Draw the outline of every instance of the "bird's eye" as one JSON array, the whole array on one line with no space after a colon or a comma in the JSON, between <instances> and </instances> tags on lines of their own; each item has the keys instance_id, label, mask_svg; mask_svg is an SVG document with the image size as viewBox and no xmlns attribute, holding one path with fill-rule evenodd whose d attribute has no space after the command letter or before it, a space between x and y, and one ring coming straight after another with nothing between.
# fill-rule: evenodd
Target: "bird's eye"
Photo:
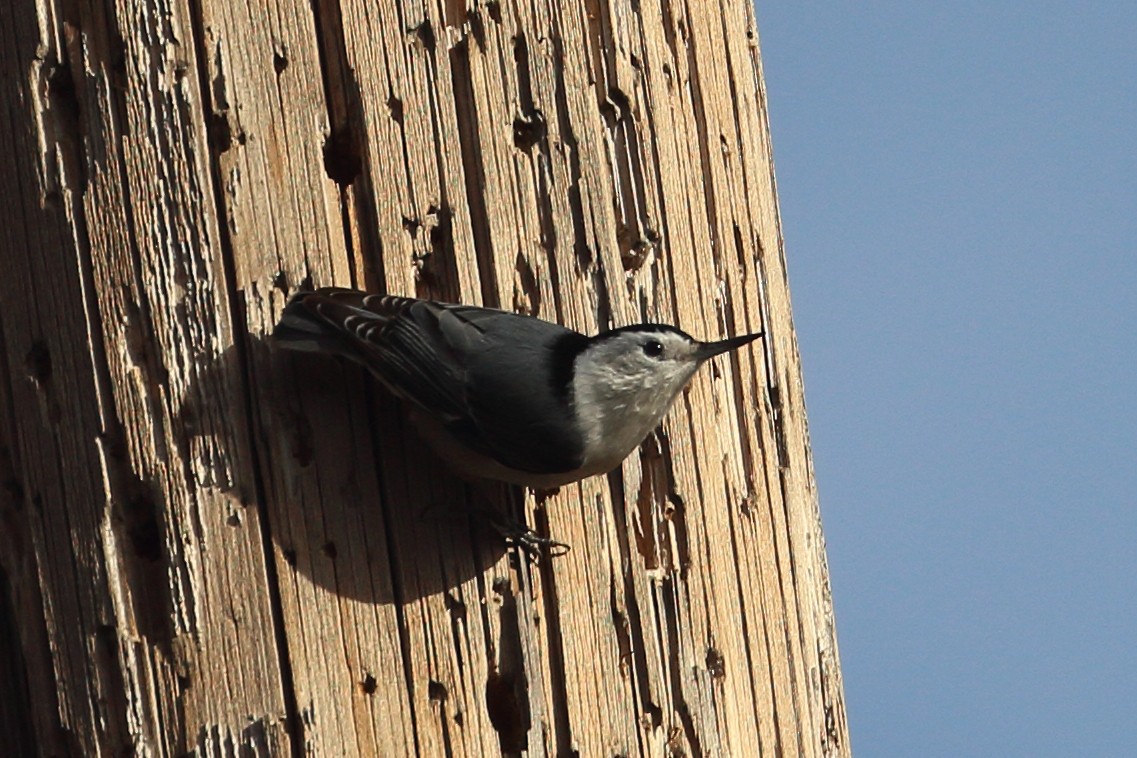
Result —
<instances>
[{"instance_id":1,"label":"bird's eye","mask_svg":"<svg viewBox=\"0 0 1137 758\"><path fill-rule=\"evenodd\" d=\"M660 342L653 340L645 343L644 342L643 349L644 354L650 357L658 357L662 355L664 348Z\"/></svg>"}]
</instances>

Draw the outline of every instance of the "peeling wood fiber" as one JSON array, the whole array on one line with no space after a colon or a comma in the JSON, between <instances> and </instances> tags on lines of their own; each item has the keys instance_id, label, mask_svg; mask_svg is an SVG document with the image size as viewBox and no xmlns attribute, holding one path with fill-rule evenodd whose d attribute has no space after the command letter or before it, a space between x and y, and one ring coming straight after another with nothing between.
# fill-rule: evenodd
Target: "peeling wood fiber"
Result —
<instances>
[{"instance_id":1,"label":"peeling wood fiber","mask_svg":"<svg viewBox=\"0 0 1137 758\"><path fill-rule=\"evenodd\" d=\"M281 0L13 0L0 4L0 154L10 159L0 185L0 643L0 726L19 754L492 756L496 755L849 755L848 735L827 570L779 224L756 23L749 2ZM542 495L459 481L422 446L398 405L351 365L279 355L266 340L291 291L332 284L494 306L536 315L586 332L645 320L671 322L706 340L761 329L765 339L701 372L656 433L616 472ZM530 565L499 545L475 514L501 508L574 546L566 556Z\"/></svg>"}]
</instances>

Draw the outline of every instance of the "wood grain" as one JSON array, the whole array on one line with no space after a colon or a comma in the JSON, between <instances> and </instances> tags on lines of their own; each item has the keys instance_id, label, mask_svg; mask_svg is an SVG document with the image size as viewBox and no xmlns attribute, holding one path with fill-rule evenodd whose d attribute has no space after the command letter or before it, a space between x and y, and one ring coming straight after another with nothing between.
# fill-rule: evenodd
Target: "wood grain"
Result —
<instances>
[{"instance_id":1,"label":"wood grain","mask_svg":"<svg viewBox=\"0 0 1137 758\"><path fill-rule=\"evenodd\" d=\"M0 320L0 640L13 640L18 652L0 661L0 682L29 706L0 704L0 719L21 748L46 754L483 755L849 755L849 745L829 586L789 298L754 12L746 2L538 2L229 0L16 0L0 7L0 154L14 156L14 169L0 173L3 261ZM618 471L541 495L458 480L422 445L399 406L352 365L278 353L266 339L291 291L333 284L497 306L561 322L586 332L639 321L671 322L704 339L762 329L764 339L700 372L663 424ZM504 508L574 547L567 555L532 565L497 543L477 511Z\"/></svg>"}]
</instances>

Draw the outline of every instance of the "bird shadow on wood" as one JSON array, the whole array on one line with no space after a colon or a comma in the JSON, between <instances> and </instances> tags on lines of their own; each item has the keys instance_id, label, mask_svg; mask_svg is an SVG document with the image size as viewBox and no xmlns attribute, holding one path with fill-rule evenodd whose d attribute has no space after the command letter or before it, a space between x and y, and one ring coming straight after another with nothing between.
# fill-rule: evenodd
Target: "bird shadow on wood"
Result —
<instances>
[{"instance_id":1,"label":"bird shadow on wood","mask_svg":"<svg viewBox=\"0 0 1137 758\"><path fill-rule=\"evenodd\" d=\"M502 540L477 517L477 508L496 507L502 512L515 512L517 492L508 488L475 488L453 475L418 437L399 405L360 368L335 357L274 349L269 339L248 337L244 352L232 347L202 373L201 383L245 388L244 426L249 432L230 457L241 462L229 487L242 493L244 501L261 507L271 564L269 582L274 574L283 591L304 594L298 584L305 580L338 596L369 603L406 603L456 587L491 568L507 550ZM179 412L186 417L199 416L187 398ZM210 435L208 424L196 423L195 434Z\"/></svg>"}]
</instances>

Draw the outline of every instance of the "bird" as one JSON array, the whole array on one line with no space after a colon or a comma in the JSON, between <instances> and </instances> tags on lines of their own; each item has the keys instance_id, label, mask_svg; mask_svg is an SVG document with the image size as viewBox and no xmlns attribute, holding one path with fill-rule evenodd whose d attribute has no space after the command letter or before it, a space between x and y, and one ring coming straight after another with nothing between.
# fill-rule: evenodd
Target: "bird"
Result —
<instances>
[{"instance_id":1,"label":"bird","mask_svg":"<svg viewBox=\"0 0 1137 758\"><path fill-rule=\"evenodd\" d=\"M392 393L406 403L422 436L451 467L467 477L496 480L537 490L549 490L616 469L658 425L700 366L713 357L742 347L762 336L760 332L702 343L673 325L645 323L615 328L590 336L535 317L495 309L332 287L297 293L290 298L273 333L274 343L287 350L337 354L362 365Z\"/></svg>"}]
</instances>

